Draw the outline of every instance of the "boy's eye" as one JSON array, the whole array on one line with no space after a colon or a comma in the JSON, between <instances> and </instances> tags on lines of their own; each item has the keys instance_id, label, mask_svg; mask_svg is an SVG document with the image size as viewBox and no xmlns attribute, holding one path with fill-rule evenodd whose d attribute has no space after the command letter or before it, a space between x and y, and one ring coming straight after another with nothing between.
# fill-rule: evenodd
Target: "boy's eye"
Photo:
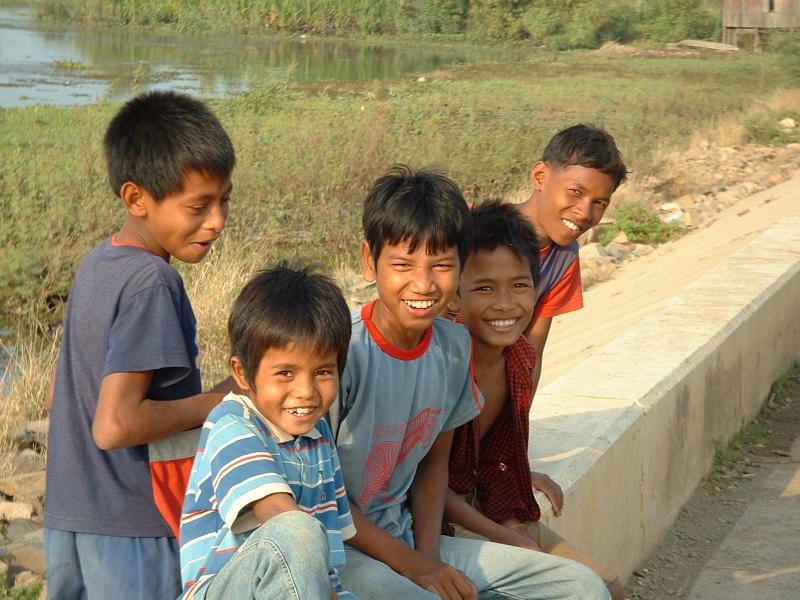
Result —
<instances>
[{"instance_id":1,"label":"boy's eye","mask_svg":"<svg viewBox=\"0 0 800 600\"><path fill-rule=\"evenodd\" d=\"M334 372L332 369L326 369L321 369L316 372L317 376L324 377L329 377L333 376Z\"/></svg>"},{"instance_id":2,"label":"boy's eye","mask_svg":"<svg viewBox=\"0 0 800 600\"><path fill-rule=\"evenodd\" d=\"M445 272L453 269L454 267L455 266L449 263L442 263L440 264L434 265L434 269Z\"/></svg>"},{"instance_id":3,"label":"boy's eye","mask_svg":"<svg viewBox=\"0 0 800 600\"><path fill-rule=\"evenodd\" d=\"M397 262L399 263L394 263L390 266L395 269L400 270L406 270L412 267L407 263L403 263Z\"/></svg>"},{"instance_id":4,"label":"boy's eye","mask_svg":"<svg viewBox=\"0 0 800 600\"><path fill-rule=\"evenodd\" d=\"M528 289L532 287L530 284L523 282L516 282L513 287L517 289Z\"/></svg>"},{"instance_id":5,"label":"boy's eye","mask_svg":"<svg viewBox=\"0 0 800 600\"><path fill-rule=\"evenodd\" d=\"M473 291L482 292L491 292L492 290L493 289L489 286L480 286L474 289L476 290Z\"/></svg>"},{"instance_id":6,"label":"boy's eye","mask_svg":"<svg viewBox=\"0 0 800 600\"><path fill-rule=\"evenodd\" d=\"M581 191L577 189L570 189L571 192L576 196L581 196Z\"/></svg>"},{"instance_id":7,"label":"boy's eye","mask_svg":"<svg viewBox=\"0 0 800 600\"><path fill-rule=\"evenodd\" d=\"M276 376L283 377L291 377L293 373L289 370L280 370L275 373Z\"/></svg>"}]
</instances>

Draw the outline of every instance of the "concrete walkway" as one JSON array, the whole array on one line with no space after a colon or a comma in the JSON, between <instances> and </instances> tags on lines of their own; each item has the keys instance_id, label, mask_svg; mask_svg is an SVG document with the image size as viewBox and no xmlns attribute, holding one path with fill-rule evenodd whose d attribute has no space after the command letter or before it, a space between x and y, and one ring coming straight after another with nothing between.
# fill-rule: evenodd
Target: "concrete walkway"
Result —
<instances>
[{"instance_id":1,"label":"concrete walkway","mask_svg":"<svg viewBox=\"0 0 800 600\"><path fill-rule=\"evenodd\" d=\"M717 221L708 227L661 246L649 255L638 259L619 269L613 278L586 291L584 295L584 309L555 318L544 355L540 389L598 349L635 326L660 303L675 295L763 232L793 215L800 214L800 171L788 181L744 199L720 212Z\"/></svg>"},{"instance_id":2,"label":"concrete walkway","mask_svg":"<svg viewBox=\"0 0 800 600\"><path fill-rule=\"evenodd\" d=\"M800 436L792 446L792 462L775 464L756 500L751 502L734 527L703 569L689 595L689 600L750 600L754 599L773 600L795 600L800 598Z\"/></svg>"}]
</instances>

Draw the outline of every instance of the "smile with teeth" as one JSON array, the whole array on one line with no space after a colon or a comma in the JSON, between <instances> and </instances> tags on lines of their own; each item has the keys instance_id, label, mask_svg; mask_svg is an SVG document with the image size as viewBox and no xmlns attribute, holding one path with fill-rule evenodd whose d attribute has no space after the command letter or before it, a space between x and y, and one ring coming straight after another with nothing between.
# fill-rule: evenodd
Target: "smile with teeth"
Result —
<instances>
[{"instance_id":1,"label":"smile with teeth","mask_svg":"<svg viewBox=\"0 0 800 600\"><path fill-rule=\"evenodd\" d=\"M427 309L431 307L435 304L435 300L403 300L404 303L410 307L416 309Z\"/></svg>"},{"instance_id":2,"label":"smile with teeth","mask_svg":"<svg viewBox=\"0 0 800 600\"><path fill-rule=\"evenodd\" d=\"M517 323L517 319L505 319L503 320L489 320L488 322L490 326L494 328L501 329L512 327Z\"/></svg>"},{"instance_id":3,"label":"smile with teeth","mask_svg":"<svg viewBox=\"0 0 800 600\"><path fill-rule=\"evenodd\" d=\"M566 219L561 218L562 224L563 224L569 229L576 232L581 231L581 227L574 223Z\"/></svg>"},{"instance_id":4,"label":"smile with teeth","mask_svg":"<svg viewBox=\"0 0 800 600\"><path fill-rule=\"evenodd\" d=\"M288 408L284 410L295 416L307 416L315 411L315 407L297 407L293 408Z\"/></svg>"}]
</instances>

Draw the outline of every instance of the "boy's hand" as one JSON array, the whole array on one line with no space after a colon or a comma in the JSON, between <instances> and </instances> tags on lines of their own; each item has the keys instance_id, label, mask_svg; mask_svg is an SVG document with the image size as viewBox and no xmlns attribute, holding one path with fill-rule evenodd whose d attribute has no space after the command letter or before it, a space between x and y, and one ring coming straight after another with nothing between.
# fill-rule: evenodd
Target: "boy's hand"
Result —
<instances>
[{"instance_id":1,"label":"boy's hand","mask_svg":"<svg viewBox=\"0 0 800 600\"><path fill-rule=\"evenodd\" d=\"M548 499L552 507L554 516L559 517L562 513L564 502L563 492L560 486L546 474L531 471L533 489L543 493Z\"/></svg>"},{"instance_id":2,"label":"boy's hand","mask_svg":"<svg viewBox=\"0 0 800 600\"><path fill-rule=\"evenodd\" d=\"M478 592L474 583L461 572L450 565L441 561L433 559L419 552L415 552L415 562L401 573L420 587L436 595L443 600L477 600Z\"/></svg>"}]
</instances>

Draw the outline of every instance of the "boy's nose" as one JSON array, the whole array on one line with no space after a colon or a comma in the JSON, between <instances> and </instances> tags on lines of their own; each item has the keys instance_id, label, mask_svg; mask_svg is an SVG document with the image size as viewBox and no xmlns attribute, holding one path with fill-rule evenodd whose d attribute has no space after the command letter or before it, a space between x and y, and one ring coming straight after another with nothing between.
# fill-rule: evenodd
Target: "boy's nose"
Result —
<instances>
[{"instance_id":1,"label":"boy's nose","mask_svg":"<svg viewBox=\"0 0 800 600\"><path fill-rule=\"evenodd\" d=\"M314 387L312 377L299 376L295 378L292 390L293 395L297 398L306 399L313 397L314 393Z\"/></svg>"},{"instance_id":2,"label":"boy's nose","mask_svg":"<svg viewBox=\"0 0 800 600\"><path fill-rule=\"evenodd\" d=\"M228 212L228 208L227 203L218 203L210 209L206 223L206 227L218 233L224 229L227 220Z\"/></svg>"},{"instance_id":3,"label":"boy's nose","mask_svg":"<svg viewBox=\"0 0 800 600\"><path fill-rule=\"evenodd\" d=\"M430 272L426 270L420 270L417 274L412 283L412 291L423 294L431 292L434 286L432 277Z\"/></svg>"}]
</instances>

